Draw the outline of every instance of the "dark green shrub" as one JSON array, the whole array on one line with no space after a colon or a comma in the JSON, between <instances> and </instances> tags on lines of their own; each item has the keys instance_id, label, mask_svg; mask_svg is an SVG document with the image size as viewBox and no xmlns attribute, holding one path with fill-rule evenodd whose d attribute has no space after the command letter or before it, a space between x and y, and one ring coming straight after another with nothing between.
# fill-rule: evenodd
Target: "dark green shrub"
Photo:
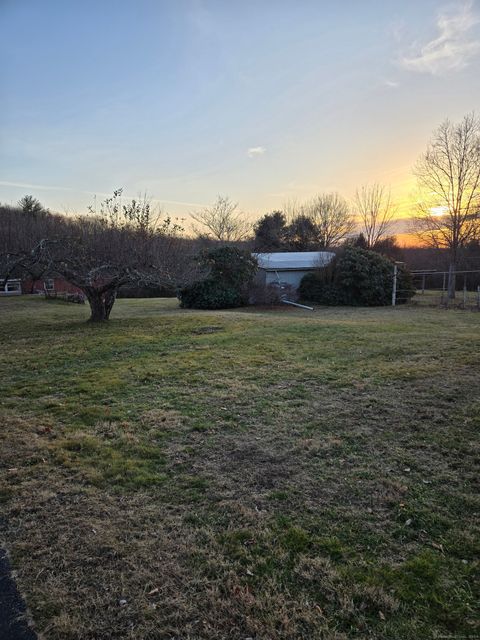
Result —
<instances>
[{"instance_id":1,"label":"dark green shrub","mask_svg":"<svg viewBox=\"0 0 480 640\"><path fill-rule=\"evenodd\" d=\"M335 284L341 292L344 304L366 306L381 306L391 304L393 281L393 263L383 256L374 252L357 247L348 247L338 262L335 277Z\"/></svg>"},{"instance_id":2,"label":"dark green shrub","mask_svg":"<svg viewBox=\"0 0 480 640\"><path fill-rule=\"evenodd\" d=\"M225 246L201 253L197 258L197 260L201 267L209 270L209 277L217 282L232 286L236 288L240 289L249 285L253 279L258 267L256 259L249 252L233 247Z\"/></svg>"},{"instance_id":3,"label":"dark green shrub","mask_svg":"<svg viewBox=\"0 0 480 640\"><path fill-rule=\"evenodd\" d=\"M333 282L328 282L323 273L319 272L312 272L304 276L301 281L298 291L299 299L304 301L318 304L333 305L342 304L340 297L340 293Z\"/></svg>"},{"instance_id":4,"label":"dark green shrub","mask_svg":"<svg viewBox=\"0 0 480 640\"><path fill-rule=\"evenodd\" d=\"M182 307L188 308L209 309L231 308L246 305L248 301L250 287L257 269L257 263L250 253L234 247L221 247L201 254L197 259L201 267L210 272L207 278L193 283L180 291L178 295Z\"/></svg>"},{"instance_id":5,"label":"dark green shrub","mask_svg":"<svg viewBox=\"0 0 480 640\"><path fill-rule=\"evenodd\" d=\"M210 309L232 308L244 305L249 301L238 290L231 286L225 285L210 278L209 279L198 281L180 291L178 295L183 308Z\"/></svg>"},{"instance_id":6,"label":"dark green shrub","mask_svg":"<svg viewBox=\"0 0 480 640\"><path fill-rule=\"evenodd\" d=\"M328 269L305 275L302 280L299 289L301 299L319 304L335 304L367 306L382 306L391 304L393 283L393 262L384 256L372 251L354 246L348 246L342 255L336 257ZM398 292L397 303L407 302L415 293L410 273L400 265L398 273L397 286Z\"/></svg>"}]
</instances>

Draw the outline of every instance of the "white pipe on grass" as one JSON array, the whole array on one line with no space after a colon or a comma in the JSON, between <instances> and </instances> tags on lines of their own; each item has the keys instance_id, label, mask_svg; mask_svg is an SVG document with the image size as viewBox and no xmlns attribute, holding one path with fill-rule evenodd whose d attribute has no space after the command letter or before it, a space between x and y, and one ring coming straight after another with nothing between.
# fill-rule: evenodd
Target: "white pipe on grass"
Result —
<instances>
[{"instance_id":1,"label":"white pipe on grass","mask_svg":"<svg viewBox=\"0 0 480 640\"><path fill-rule=\"evenodd\" d=\"M312 311L314 311L314 308L309 306L304 305L290 301L281 299L281 302L287 304Z\"/></svg>"}]
</instances>

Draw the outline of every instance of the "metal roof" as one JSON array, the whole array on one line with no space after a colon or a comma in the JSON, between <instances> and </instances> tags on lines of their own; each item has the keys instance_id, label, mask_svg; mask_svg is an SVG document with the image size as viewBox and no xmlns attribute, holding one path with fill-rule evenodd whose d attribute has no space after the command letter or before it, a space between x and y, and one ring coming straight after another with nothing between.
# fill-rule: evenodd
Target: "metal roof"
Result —
<instances>
[{"instance_id":1,"label":"metal roof","mask_svg":"<svg viewBox=\"0 0 480 640\"><path fill-rule=\"evenodd\" d=\"M263 253L257 253L253 254L257 259L259 268L267 270L293 270L312 269L325 266L332 260L335 254L333 252L319 251L311 252L285 252Z\"/></svg>"}]
</instances>

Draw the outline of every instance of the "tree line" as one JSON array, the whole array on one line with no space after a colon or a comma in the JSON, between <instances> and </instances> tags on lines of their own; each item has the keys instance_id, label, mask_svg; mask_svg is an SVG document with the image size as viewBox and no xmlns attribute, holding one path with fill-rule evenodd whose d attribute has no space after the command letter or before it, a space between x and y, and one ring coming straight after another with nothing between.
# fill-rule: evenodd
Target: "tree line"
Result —
<instances>
[{"instance_id":1,"label":"tree line","mask_svg":"<svg viewBox=\"0 0 480 640\"><path fill-rule=\"evenodd\" d=\"M0 276L5 280L15 274L27 275L34 282L46 274L60 276L83 291L91 307L91 320L98 321L107 320L121 287L162 287L175 291L193 282L198 275L201 263L193 256L216 243L236 245L257 252L333 249L347 242L401 259L403 253L389 233L397 209L388 188L377 183L358 188L351 205L338 193L319 194L305 203L289 202L281 210L267 213L253 224L230 197L221 196L210 206L193 213L195 238L187 238L182 229L171 217L154 208L146 197L123 202L121 189L102 202L98 210L91 208L88 215L69 217L51 213L31 196L25 196L16 207L0 206ZM430 260L447 257L450 271L449 294L455 296L455 273L466 256L480 256L480 119L474 114L467 114L460 123L444 122L436 131L414 169L418 186L418 197L411 228L426 249ZM415 250L402 250L413 257Z\"/></svg>"},{"instance_id":2,"label":"tree line","mask_svg":"<svg viewBox=\"0 0 480 640\"><path fill-rule=\"evenodd\" d=\"M238 204L227 197L219 196L212 206L192 214L195 224L194 229L198 237L205 237L222 242L238 242L252 239L255 251L302 251L324 249L337 247L349 237L360 234L369 250L386 237L395 214L396 209L392 202L389 189L381 185L373 183L356 191L353 209L344 197L337 193L326 193L317 195L305 203L289 202L282 209L268 213L252 224L244 213L239 211Z\"/></svg>"}]
</instances>

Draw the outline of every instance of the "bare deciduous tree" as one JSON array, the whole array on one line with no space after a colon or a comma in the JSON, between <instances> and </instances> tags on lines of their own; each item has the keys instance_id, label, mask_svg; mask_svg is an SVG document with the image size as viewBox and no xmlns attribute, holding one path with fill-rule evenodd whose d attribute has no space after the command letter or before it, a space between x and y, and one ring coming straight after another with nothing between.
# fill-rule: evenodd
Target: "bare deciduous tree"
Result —
<instances>
[{"instance_id":1,"label":"bare deciduous tree","mask_svg":"<svg viewBox=\"0 0 480 640\"><path fill-rule=\"evenodd\" d=\"M235 242L243 240L250 234L252 226L242 212L238 211L238 203L233 202L228 196L218 196L213 205L202 210L191 214L192 218L201 225L200 228L194 226L194 230L199 236L206 235L223 242Z\"/></svg>"},{"instance_id":2,"label":"bare deciduous tree","mask_svg":"<svg viewBox=\"0 0 480 640\"><path fill-rule=\"evenodd\" d=\"M427 150L416 163L415 172L420 192L420 198L417 215L414 222L414 227L420 239L428 246L445 249L449 252L449 272L448 293L450 298L455 298L455 277L460 251L470 242L480 237L480 119L474 114L467 114L458 125L446 119L434 133Z\"/></svg>"},{"instance_id":3,"label":"bare deciduous tree","mask_svg":"<svg viewBox=\"0 0 480 640\"><path fill-rule=\"evenodd\" d=\"M390 229L392 220L396 212L396 208L392 202L390 190L379 184L361 186L356 192L354 201L361 225L361 232L365 240L366 248L371 249L387 236Z\"/></svg>"},{"instance_id":4,"label":"bare deciduous tree","mask_svg":"<svg viewBox=\"0 0 480 640\"><path fill-rule=\"evenodd\" d=\"M23 227L29 228L31 214L13 220L14 232L4 236L0 232L1 244L6 250L1 257L2 276L6 280L12 272L38 273L61 277L83 291L90 305L92 321L104 321L108 319L119 289L123 285L176 287L185 285L189 280L190 260L184 254L182 244L177 232L179 228L167 218L154 226L150 224L151 214L145 202L133 201L126 205L120 203L121 192L117 191L101 205L101 216L88 216L72 219L46 214L42 225L35 228L27 244L23 239Z\"/></svg>"},{"instance_id":5,"label":"bare deciduous tree","mask_svg":"<svg viewBox=\"0 0 480 640\"><path fill-rule=\"evenodd\" d=\"M315 196L304 208L304 212L312 221L315 226L316 230L318 244L320 248L334 247L341 243L355 228L355 222L348 205L345 199L339 193L328 193Z\"/></svg>"}]
</instances>

